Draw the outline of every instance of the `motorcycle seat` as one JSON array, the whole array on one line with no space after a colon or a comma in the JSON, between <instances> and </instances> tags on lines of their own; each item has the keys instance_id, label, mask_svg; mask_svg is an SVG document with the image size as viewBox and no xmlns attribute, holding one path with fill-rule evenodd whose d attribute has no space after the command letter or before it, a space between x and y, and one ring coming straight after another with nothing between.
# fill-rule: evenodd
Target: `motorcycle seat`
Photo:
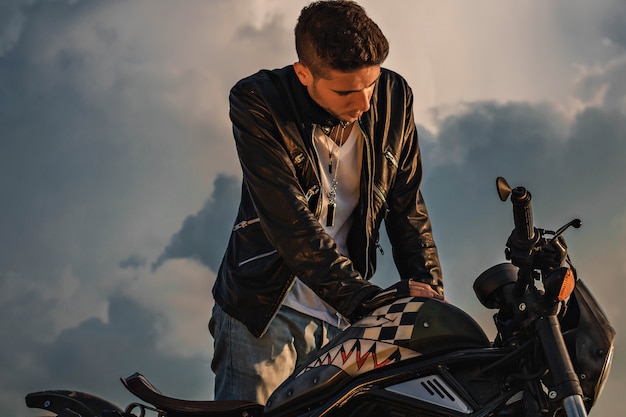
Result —
<instances>
[{"instance_id":1,"label":"motorcycle seat","mask_svg":"<svg viewBox=\"0 0 626 417\"><path fill-rule=\"evenodd\" d=\"M126 378L121 378L122 383L129 391L142 400L150 404L159 410L166 412L168 417L187 416L195 414L206 416L227 417L251 417L260 416L264 407L263 405L251 401L239 400L224 400L220 401L204 400L191 400L179 399L167 396L163 394L143 375L137 372Z\"/></svg>"}]
</instances>

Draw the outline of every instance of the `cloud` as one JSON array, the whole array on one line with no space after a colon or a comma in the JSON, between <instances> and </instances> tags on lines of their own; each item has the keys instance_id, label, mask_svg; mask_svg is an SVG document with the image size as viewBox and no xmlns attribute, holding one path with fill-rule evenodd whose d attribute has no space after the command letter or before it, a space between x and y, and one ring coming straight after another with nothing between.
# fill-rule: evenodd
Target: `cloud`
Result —
<instances>
[{"instance_id":1,"label":"cloud","mask_svg":"<svg viewBox=\"0 0 626 417\"><path fill-rule=\"evenodd\" d=\"M175 259L165 261L155 272L147 269L139 271L139 274L128 280L120 288L119 293L134 300L146 310L157 313L159 317L158 326L155 327L157 336L155 347L160 351L171 355L185 357L210 357L212 353L212 341L208 332L208 323L213 305L211 290L215 279L215 273L195 260L189 259Z\"/></svg>"},{"instance_id":2,"label":"cloud","mask_svg":"<svg viewBox=\"0 0 626 417\"><path fill-rule=\"evenodd\" d=\"M136 269L140 268L146 265L147 260L145 256L137 254L132 254L127 258L119 262L119 267L123 269L130 268Z\"/></svg>"},{"instance_id":3,"label":"cloud","mask_svg":"<svg viewBox=\"0 0 626 417\"><path fill-rule=\"evenodd\" d=\"M188 258L197 260L214 271L218 269L235 218L240 188L238 178L218 175L214 183L214 192L197 214L187 217L184 221L181 229L171 237L171 241L151 267L155 270L168 259Z\"/></svg>"},{"instance_id":4,"label":"cloud","mask_svg":"<svg viewBox=\"0 0 626 417\"><path fill-rule=\"evenodd\" d=\"M228 89L240 78L259 69L289 64L295 60L292 31L299 8L307 2L261 1L188 1L184 5L163 0L137 0L132 2L8 0L0 3L0 300L0 331L7 336L0 346L0 415L24 414L23 394L36 389L67 388L86 390L122 402L132 400L116 379L140 369L165 393L182 397L211 398L212 378L208 367L212 344L206 326L212 303L210 292L237 208L240 176L228 118ZM582 218L584 226L566 235L576 266L622 334L625 265L620 252L626 238L624 203L625 69L622 3L614 0L538 2L506 7L482 0L475 4L399 2L362 1L391 39L392 51L388 64L409 78L414 88L425 169L424 189L441 255L448 298L477 317L487 329L492 328L491 313L480 306L469 290L474 279L484 268L503 260L504 243L512 226L511 205L499 202L495 193L495 176L504 175L512 185L524 185L533 192L536 224L554 229L574 217ZM599 415L619 415L625 367L618 354L607 388L598 408ZM374 280L382 285L396 280L388 245ZM426 125L425 111L436 116Z\"/></svg>"},{"instance_id":5,"label":"cloud","mask_svg":"<svg viewBox=\"0 0 626 417\"><path fill-rule=\"evenodd\" d=\"M237 209L233 177L238 172L226 110L228 90L239 76L231 60L215 58L230 56L230 48L246 43L248 58L268 55L252 45L249 37L279 37L278 42L265 39L275 54L291 46L282 35L279 19L273 18L256 31L242 30L222 17L229 12L246 9L246 2L194 2L183 8L168 2L149 2L151 13L144 13L148 2L102 2L85 0L78 2L2 2L2 7L12 6L10 19L3 9L0 18L20 24L8 27L2 19L0 38L0 212L0 330L12 336L0 346L0 414L13 415L24 413L23 395L35 389L74 388L106 395L118 386L118 377L138 369L158 379L154 382L166 392L185 397L211 398L212 379L207 360L212 351L207 325L212 303L210 291L215 275L197 262L163 257L154 273L144 266L159 255L185 216L207 201L207 210L223 219L220 225L205 219L216 231L208 248L198 248L199 260L216 267ZM136 337L147 339L135 347L118 312L139 316L127 324L137 327ZM65 355L74 356L65 373L56 369L62 362L48 363L42 359L66 360ZM233 205L209 207L212 196ZM91 372L106 371L110 373L95 378ZM222 15L213 13L220 7L224 8Z\"/></svg>"},{"instance_id":6,"label":"cloud","mask_svg":"<svg viewBox=\"0 0 626 417\"><path fill-rule=\"evenodd\" d=\"M12 49L18 40L22 30L24 16L21 10L21 1L13 0L7 0L0 5L0 57Z\"/></svg>"},{"instance_id":7,"label":"cloud","mask_svg":"<svg viewBox=\"0 0 626 417\"><path fill-rule=\"evenodd\" d=\"M109 299L108 322L95 318L83 321L77 326L63 331L52 343L39 345L36 349L30 349L31 361L35 361L36 372L18 374L10 386L3 386L3 390L11 392L15 395L23 395L25 388L31 391L53 387L60 389L77 389L104 397L124 408L131 395L125 393L118 378L129 375L136 371L144 373L164 392L182 397L199 399L208 397L212 391L212 383L209 368L208 357L195 355L187 357L164 353L157 346L159 341L157 328L161 320L160 313L144 309L132 299L124 296L114 296ZM186 387L183 393L180 389L181 383Z\"/></svg>"},{"instance_id":8,"label":"cloud","mask_svg":"<svg viewBox=\"0 0 626 417\"><path fill-rule=\"evenodd\" d=\"M130 277L125 269L116 280L120 282L115 292L105 298L105 310L102 316L91 316L65 328L51 337L48 326L58 326L58 314L66 307L84 311L80 298L84 295L78 291L69 292L67 285L58 292L67 292L66 296L54 296L42 288L33 287L20 291L6 286L6 281L1 293L9 298L0 302L0 315L14 319L0 321L0 331L11 336L0 345L0 366L9 378L0 378L0 407L6 412L23 412L23 403L16 401L27 393L47 389L75 389L101 396L123 407L136 398L125 392L118 378L139 371L150 378L163 392L183 398L204 399L212 397L213 383L210 368L212 345L207 326L213 301L210 292L215 277L204 267L192 261L178 260L166 262L155 275L144 269L135 271Z\"/></svg>"},{"instance_id":9,"label":"cloud","mask_svg":"<svg viewBox=\"0 0 626 417\"><path fill-rule=\"evenodd\" d=\"M626 29L623 23L626 19L626 10L623 5L619 0L614 0L610 13L606 13L605 22L603 26L603 31L608 38L615 44L624 49L626 48Z\"/></svg>"},{"instance_id":10,"label":"cloud","mask_svg":"<svg viewBox=\"0 0 626 417\"><path fill-rule=\"evenodd\" d=\"M454 114L447 115L438 125L438 138L430 156L432 164L436 166L443 164L448 165L475 163L484 170L495 168L485 164L498 164L499 160L493 160L492 156L494 152L499 155L503 155L503 159L508 159L507 154L520 156L524 154L531 155L541 154L550 157L553 152L552 148L563 142L567 127L564 117L548 104L536 104L519 102L499 103L492 101L471 102L459 106ZM522 158L517 158L518 162L523 163Z\"/></svg>"},{"instance_id":11,"label":"cloud","mask_svg":"<svg viewBox=\"0 0 626 417\"><path fill-rule=\"evenodd\" d=\"M626 112L626 88L623 81L626 77L626 55L620 55L602 67L582 68L580 78L575 87L575 91L579 99L584 103L590 105L594 105L609 109L613 109L620 112Z\"/></svg>"},{"instance_id":12,"label":"cloud","mask_svg":"<svg viewBox=\"0 0 626 417\"><path fill-rule=\"evenodd\" d=\"M612 216L618 216L623 210L623 205L616 204L623 176L623 166L620 162L625 157L626 147L623 138L626 133L626 118L624 114L601 108L588 108L568 123L554 108L544 104L512 103L499 105L492 102L468 103L465 110L442 121L437 141L427 143L422 147L427 167L426 190L433 217L441 222L442 234L458 234L457 238L444 243L460 251L469 249L467 243L479 238L483 243L493 234L480 231L494 230L491 224L495 219L503 220L511 213L496 217L484 215L496 211L495 177L504 176L513 185L524 185L534 191L537 220L560 221L564 223L569 219L563 216L586 215L592 218L601 209ZM446 259L467 259L464 253L456 253ZM463 204L454 204L455 199L461 200ZM485 250L481 245L474 250Z\"/></svg>"}]
</instances>

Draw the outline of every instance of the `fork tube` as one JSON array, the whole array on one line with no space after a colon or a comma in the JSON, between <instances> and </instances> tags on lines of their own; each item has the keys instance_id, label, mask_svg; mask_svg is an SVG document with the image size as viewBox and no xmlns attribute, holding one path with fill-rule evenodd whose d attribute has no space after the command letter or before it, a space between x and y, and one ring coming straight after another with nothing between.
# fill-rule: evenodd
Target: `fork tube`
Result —
<instances>
[{"instance_id":1,"label":"fork tube","mask_svg":"<svg viewBox=\"0 0 626 417\"><path fill-rule=\"evenodd\" d=\"M539 319L536 324L539 336L552 378L554 383L554 387L550 387L550 399L561 399L564 408L568 417L586 417L587 415L582 399L583 392L577 375L574 369L562 335L559 322L555 315L549 315Z\"/></svg>"},{"instance_id":2,"label":"fork tube","mask_svg":"<svg viewBox=\"0 0 626 417\"><path fill-rule=\"evenodd\" d=\"M580 395L573 395L563 399L563 405L565 412L568 417L587 417L587 413L584 404Z\"/></svg>"}]
</instances>

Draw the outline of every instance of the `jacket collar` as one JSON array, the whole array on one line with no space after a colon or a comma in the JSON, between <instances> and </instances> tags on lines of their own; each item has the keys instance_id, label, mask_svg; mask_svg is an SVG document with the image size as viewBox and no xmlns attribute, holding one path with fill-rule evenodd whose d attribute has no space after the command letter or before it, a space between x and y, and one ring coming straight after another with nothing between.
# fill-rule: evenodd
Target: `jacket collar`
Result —
<instances>
[{"instance_id":1,"label":"jacket collar","mask_svg":"<svg viewBox=\"0 0 626 417\"><path fill-rule=\"evenodd\" d=\"M304 121L319 125L323 128L330 129L340 123L339 119L318 105L310 96L305 86L301 83L296 74L292 65L283 69L287 70L287 78L294 95L295 100L297 103L301 103L301 109Z\"/></svg>"}]
</instances>

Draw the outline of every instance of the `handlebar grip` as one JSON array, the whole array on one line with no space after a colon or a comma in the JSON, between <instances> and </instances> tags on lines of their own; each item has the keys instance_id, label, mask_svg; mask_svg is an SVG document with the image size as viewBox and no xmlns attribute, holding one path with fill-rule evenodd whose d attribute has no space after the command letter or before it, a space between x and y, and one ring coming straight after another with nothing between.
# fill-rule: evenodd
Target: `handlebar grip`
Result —
<instances>
[{"instance_id":1,"label":"handlebar grip","mask_svg":"<svg viewBox=\"0 0 626 417\"><path fill-rule=\"evenodd\" d=\"M511 199L513 206L513 213L515 229L514 233L517 239L522 242L534 240L535 234L531 202L531 194L523 187L517 187L511 190Z\"/></svg>"}]
</instances>

